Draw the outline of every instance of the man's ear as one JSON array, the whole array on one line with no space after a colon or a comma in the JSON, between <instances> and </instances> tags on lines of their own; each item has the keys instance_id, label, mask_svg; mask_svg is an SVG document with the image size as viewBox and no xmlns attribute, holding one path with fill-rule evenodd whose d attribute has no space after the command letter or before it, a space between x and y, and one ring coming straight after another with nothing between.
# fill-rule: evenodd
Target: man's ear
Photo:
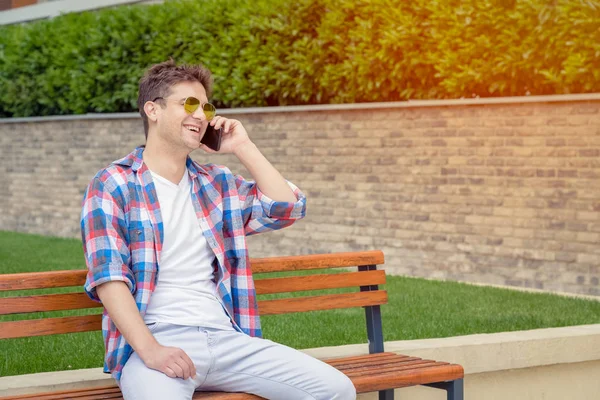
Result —
<instances>
[{"instance_id":1,"label":"man's ear","mask_svg":"<svg viewBox=\"0 0 600 400\"><path fill-rule=\"evenodd\" d=\"M158 118L158 109L159 105L156 103L149 101L147 101L144 105L143 109L149 121L156 122Z\"/></svg>"}]
</instances>

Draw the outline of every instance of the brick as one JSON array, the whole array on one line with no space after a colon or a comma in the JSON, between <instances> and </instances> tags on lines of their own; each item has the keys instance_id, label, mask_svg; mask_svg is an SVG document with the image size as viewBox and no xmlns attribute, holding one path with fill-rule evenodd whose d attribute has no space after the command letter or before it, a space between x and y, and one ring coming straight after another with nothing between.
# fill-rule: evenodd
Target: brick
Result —
<instances>
[{"instance_id":1,"label":"brick","mask_svg":"<svg viewBox=\"0 0 600 400\"><path fill-rule=\"evenodd\" d=\"M576 178L578 175L578 171L576 170L565 170L559 169L558 171L558 175L559 179L561 177Z\"/></svg>"},{"instance_id":2,"label":"brick","mask_svg":"<svg viewBox=\"0 0 600 400\"><path fill-rule=\"evenodd\" d=\"M505 160L500 158L490 158L486 160L486 165L491 166L504 166L505 164Z\"/></svg>"},{"instance_id":3,"label":"brick","mask_svg":"<svg viewBox=\"0 0 600 400\"><path fill-rule=\"evenodd\" d=\"M556 153L554 154L558 157L576 157L578 153L578 150L574 149L557 149Z\"/></svg>"},{"instance_id":4,"label":"brick","mask_svg":"<svg viewBox=\"0 0 600 400\"><path fill-rule=\"evenodd\" d=\"M593 104L583 104L577 105L572 108L571 114L596 114L599 112L600 108L598 105L591 103Z\"/></svg>"},{"instance_id":5,"label":"brick","mask_svg":"<svg viewBox=\"0 0 600 400\"><path fill-rule=\"evenodd\" d=\"M600 234L591 232L579 232L577 235L577 241L582 242L595 243L597 246L599 242L600 244Z\"/></svg>"},{"instance_id":6,"label":"brick","mask_svg":"<svg viewBox=\"0 0 600 400\"><path fill-rule=\"evenodd\" d=\"M492 154L497 157L510 157L514 155L514 150L510 148L498 148L494 150Z\"/></svg>"},{"instance_id":7,"label":"brick","mask_svg":"<svg viewBox=\"0 0 600 400\"><path fill-rule=\"evenodd\" d=\"M600 255L598 254L589 254L581 253L577 255L577 262L580 263L600 264Z\"/></svg>"},{"instance_id":8,"label":"brick","mask_svg":"<svg viewBox=\"0 0 600 400\"><path fill-rule=\"evenodd\" d=\"M537 169L536 172L536 176L541 177L555 177L556 175L556 170L552 169Z\"/></svg>"},{"instance_id":9,"label":"brick","mask_svg":"<svg viewBox=\"0 0 600 400\"><path fill-rule=\"evenodd\" d=\"M575 138L569 138L567 141L567 146L574 147L586 147L588 144L585 138L577 137Z\"/></svg>"},{"instance_id":10,"label":"brick","mask_svg":"<svg viewBox=\"0 0 600 400\"><path fill-rule=\"evenodd\" d=\"M496 126L494 129L494 134L497 136L514 136L515 134L515 130L512 128L503 127L499 126Z\"/></svg>"},{"instance_id":11,"label":"brick","mask_svg":"<svg viewBox=\"0 0 600 400\"><path fill-rule=\"evenodd\" d=\"M547 121L547 125L560 126L565 126L569 123L568 122L566 117L555 117L553 118L549 118Z\"/></svg>"},{"instance_id":12,"label":"brick","mask_svg":"<svg viewBox=\"0 0 600 400\"><path fill-rule=\"evenodd\" d=\"M600 232L600 223L594 223L589 226L589 231L594 232Z\"/></svg>"},{"instance_id":13,"label":"brick","mask_svg":"<svg viewBox=\"0 0 600 400\"><path fill-rule=\"evenodd\" d=\"M578 151L578 155L581 157L596 157L600 156L600 149L582 149Z\"/></svg>"},{"instance_id":14,"label":"brick","mask_svg":"<svg viewBox=\"0 0 600 400\"><path fill-rule=\"evenodd\" d=\"M579 177L583 179L595 180L600 178L600 171L588 170L580 170L579 173Z\"/></svg>"},{"instance_id":15,"label":"brick","mask_svg":"<svg viewBox=\"0 0 600 400\"><path fill-rule=\"evenodd\" d=\"M571 126L576 126L587 125L591 122L589 116L585 116L581 115L581 116L576 115L578 116L573 115L575 116L569 116L568 119L568 124Z\"/></svg>"},{"instance_id":16,"label":"brick","mask_svg":"<svg viewBox=\"0 0 600 400\"><path fill-rule=\"evenodd\" d=\"M576 258L578 257L576 253L564 252L557 252L556 255L556 259L557 261L570 262L574 262L578 259Z\"/></svg>"},{"instance_id":17,"label":"brick","mask_svg":"<svg viewBox=\"0 0 600 400\"><path fill-rule=\"evenodd\" d=\"M508 146L522 146L524 145L524 141L523 138L508 138L507 140L506 138L505 144Z\"/></svg>"},{"instance_id":18,"label":"brick","mask_svg":"<svg viewBox=\"0 0 600 400\"><path fill-rule=\"evenodd\" d=\"M566 144L566 140L561 138L552 138L546 140L546 145L549 146L565 146Z\"/></svg>"}]
</instances>

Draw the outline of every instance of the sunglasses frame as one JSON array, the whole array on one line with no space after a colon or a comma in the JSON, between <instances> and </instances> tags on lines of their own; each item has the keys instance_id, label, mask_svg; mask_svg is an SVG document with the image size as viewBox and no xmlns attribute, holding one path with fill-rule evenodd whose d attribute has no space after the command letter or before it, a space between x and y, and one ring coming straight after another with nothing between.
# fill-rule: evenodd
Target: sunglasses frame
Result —
<instances>
[{"instance_id":1,"label":"sunglasses frame","mask_svg":"<svg viewBox=\"0 0 600 400\"><path fill-rule=\"evenodd\" d=\"M208 121L211 121L215 117L216 113L216 107L212 103L208 102L202 104L200 100L193 96L189 96L184 99L183 105L184 109L187 113L191 115L202 105L202 110ZM173 100L177 101L178 100L165 98L160 96L155 98L152 102L156 102L158 100L163 100L167 101L169 100ZM206 106L210 106L212 109L207 111L205 108ZM194 103L190 103L189 100L195 101Z\"/></svg>"}]
</instances>

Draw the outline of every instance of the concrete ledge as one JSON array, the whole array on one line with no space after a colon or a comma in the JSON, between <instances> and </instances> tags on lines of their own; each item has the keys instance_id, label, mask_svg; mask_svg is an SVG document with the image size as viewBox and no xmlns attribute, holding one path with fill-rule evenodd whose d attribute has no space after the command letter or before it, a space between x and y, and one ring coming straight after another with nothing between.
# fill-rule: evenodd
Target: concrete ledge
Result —
<instances>
[{"instance_id":1,"label":"concrete ledge","mask_svg":"<svg viewBox=\"0 0 600 400\"><path fill-rule=\"evenodd\" d=\"M487 334L469 335L449 338L385 342L386 351L461 364L465 369L467 389L470 381L488 382L503 376L517 381L514 370L528 370L535 371L546 368L551 368L558 374L569 372L576 375L577 368L591 371L600 369L600 324ZM64 371L5 377L0 378L0 396L35 393L54 390L91 386L101 386L115 384L110 376L103 373L101 368L71 371ZM368 354L367 344L350 345L307 349L303 351L317 358L330 358ZM427 394L423 397L418 393L424 388L412 390L415 399L438 399L442 393L425 388ZM600 380L596 379L587 386L579 390L600 390ZM543 394L538 397L535 392L529 397L517 397L521 399L554 399ZM405 396L409 388L400 390ZM476 399L481 397L471 397L467 392L466 398ZM477 394L477 387L471 389ZM583 396L577 399L591 398ZM494 397L490 394L486 399ZM586 382L580 382L584 387ZM369 395L360 397L366 399ZM585 367L572 367L580 365Z\"/></svg>"},{"instance_id":2,"label":"concrete ledge","mask_svg":"<svg viewBox=\"0 0 600 400\"><path fill-rule=\"evenodd\" d=\"M483 98L461 99L427 100L413 100L393 102L384 102L337 104L282 106L219 109L218 114L225 115L264 114L271 113L294 112L358 110L382 109L417 108L451 106L476 106L491 105L537 103L574 102L585 101L600 101L600 93L590 93L588 94L551 95ZM141 118L138 112L130 113L92 113L77 115L65 115L34 117L0 118L0 124L5 123L39 122L54 121L120 119L137 119Z\"/></svg>"},{"instance_id":3,"label":"concrete ledge","mask_svg":"<svg viewBox=\"0 0 600 400\"><path fill-rule=\"evenodd\" d=\"M41 3L24 7L21 7L0 12L0 25L6 25L27 22L40 19L55 17L66 13L86 11L115 6L141 2L146 0L88 0L84 1L78 0L61 0Z\"/></svg>"},{"instance_id":4,"label":"concrete ledge","mask_svg":"<svg viewBox=\"0 0 600 400\"><path fill-rule=\"evenodd\" d=\"M472 374L504 370L600 360L600 324L579 326L484 334L479 334L446 338L385 342L386 351L460 364L465 368L465 374ZM365 344L308 349L303 351L317 358L339 357L350 356L369 353Z\"/></svg>"}]
</instances>

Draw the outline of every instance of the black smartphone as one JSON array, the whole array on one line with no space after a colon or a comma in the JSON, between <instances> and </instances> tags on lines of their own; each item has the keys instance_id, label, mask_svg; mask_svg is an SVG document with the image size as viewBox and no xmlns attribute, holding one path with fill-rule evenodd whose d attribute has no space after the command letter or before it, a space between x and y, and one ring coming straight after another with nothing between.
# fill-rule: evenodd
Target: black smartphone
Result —
<instances>
[{"instance_id":1,"label":"black smartphone","mask_svg":"<svg viewBox=\"0 0 600 400\"><path fill-rule=\"evenodd\" d=\"M219 151L221 143L222 138L223 128L215 129L210 123L207 127L206 131L200 142L208 147L213 150Z\"/></svg>"}]
</instances>

